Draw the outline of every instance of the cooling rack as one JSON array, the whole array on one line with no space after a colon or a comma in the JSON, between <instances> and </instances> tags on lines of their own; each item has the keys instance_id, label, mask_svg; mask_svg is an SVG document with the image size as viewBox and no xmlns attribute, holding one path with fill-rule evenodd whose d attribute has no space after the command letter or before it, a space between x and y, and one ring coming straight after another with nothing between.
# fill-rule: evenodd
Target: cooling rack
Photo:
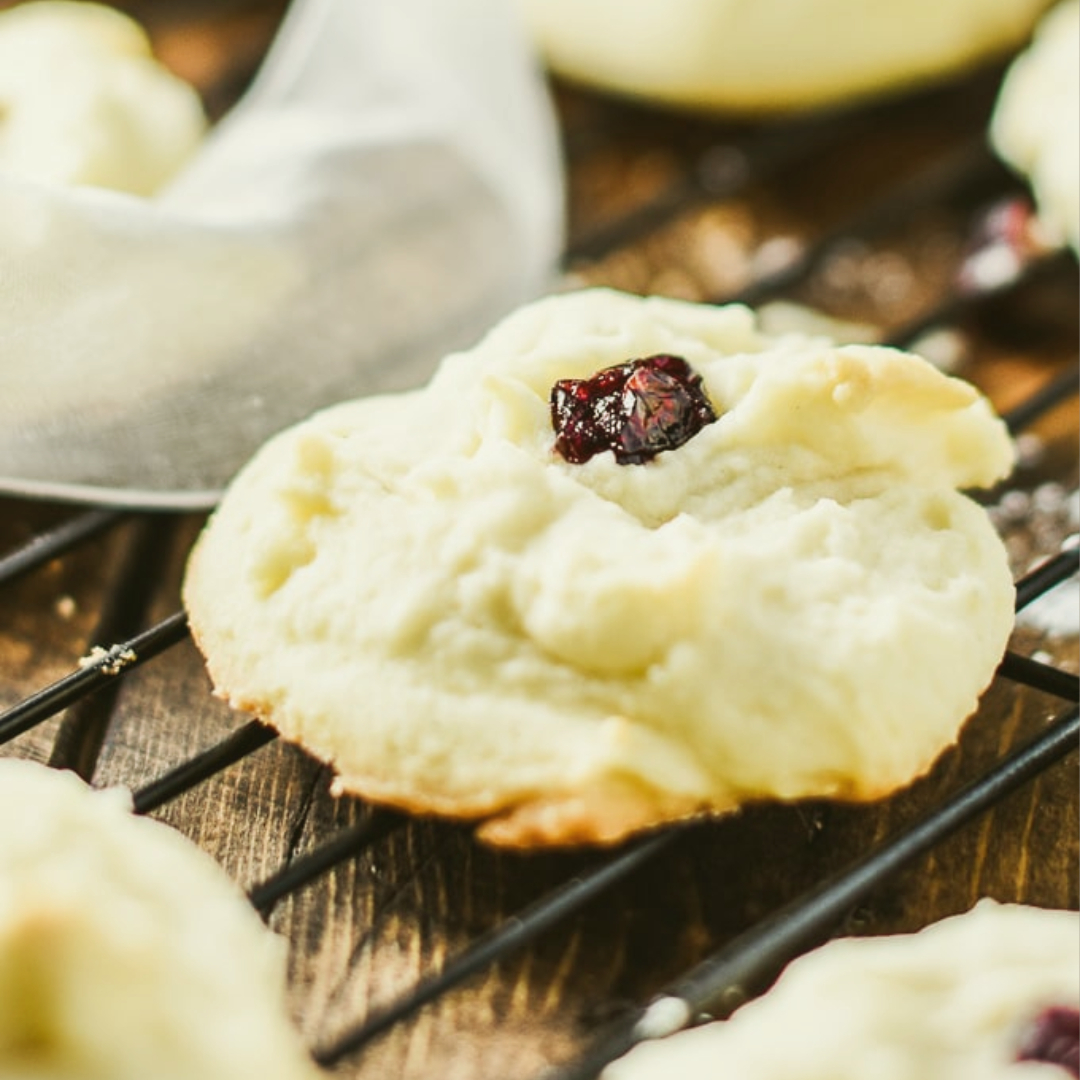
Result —
<instances>
[{"instance_id":1,"label":"cooling rack","mask_svg":"<svg viewBox=\"0 0 1080 1080\"><path fill-rule=\"evenodd\" d=\"M176 600L184 559L202 519L4 501L0 527L0 737L2 749L134 789L138 810L163 818L212 853L246 887L257 910L290 941L292 1001L298 1024L319 1060L348 1077L585 1077L636 1038L702 1012L720 1014L767 983L784 960L834 932L902 931L968 906L980 895L1059 906L1077 906L1077 634L1054 608L1075 608L1076 534L1076 268L1071 258L1026 249L1016 238L1023 188L986 154L982 137L1000 71L991 70L917 99L764 128L677 117L556 86L567 146L572 224L566 280L705 299L796 300L828 311L856 333L920 347L982 386L1006 414L1019 439L1022 463L1007 485L985 497L1017 571L1018 627L1000 672L959 742L924 780L880 805L757 806L731 819L665 830L611 851L507 855L478 846L465 826L416 819L329 797L327 771L256 723L214 702ZM281 5L234 5L229 20L242 19L246 49L202 77L207 96L229 99L250 67ZM162 3L151 26L180 61L184 35L225 39L205 7ZM986 209L1004 201L1009 228L987 225Z\"/></svg>"}]
</instances>

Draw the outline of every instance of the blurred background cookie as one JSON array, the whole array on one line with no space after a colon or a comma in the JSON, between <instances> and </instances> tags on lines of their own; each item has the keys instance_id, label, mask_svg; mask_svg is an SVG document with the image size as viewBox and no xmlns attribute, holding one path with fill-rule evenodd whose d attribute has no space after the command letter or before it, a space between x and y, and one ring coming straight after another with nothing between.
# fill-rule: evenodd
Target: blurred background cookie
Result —
<instances>
[{"instance_id":1,"label":"blurred background cookie","mask_svg":"<svg viewBox=\"0 0 1080 1080\"><path fill-rule=\"evenodd\" d=\"M592 87L665 104L730 112L771 113L840 105L937 81L1018 46L1030 31L1047 0L863 0L781 0L751 3L739 0L518 0L545 59L557 73Z\"/></svg>"},{"instance_id":2,"label":"blurred background cookie","mask_svg":"<svg viewBox=\"0 0 1080 1080\"><path fill-rule=\"evenodd\" d=\"M0 832L0 1075L7 1077L61 1077L71 1080L230 1080L251 1075L273 1080L313 1080L318 1076L290 1023L285 1004L285 943L265 928L238 888L212 859L168 826L131 815L129 798L120 790L94 792L73 774L18 760L0 760L0 812L6 824Z\"/></svg>"},{"instance_id":3,"label":"blurred background cookie","mask_svg":"<svg viewBox=\"0 0 1080 1080\"><path fill-rule=\"evenodd\" d=\"M1075 912L983 902L967 913L941 921L913 935L837 940L793 962L766 996L742 1008L728 1021L710 1024L641 1047L605 1071L602 1080L710 1080L720 1074L750 1080L854 1080L887 1076L891 1080L997 1080L1076 1077L1080 1063L1080 925Z\"/></svg>"},{"instance_id":4,"label":"blurred background cookie","mask_svg":"<svg viewBox=\"0 0 1080 1080\"><path fill-rule=\"evenodd\" d=\"M1040 23L1034 42L1010 67L1002 87L991 125L991 140L1003 159L1028 178L1035 196L1040 220L1052 243L1065 243L1080 252L1080 1L1068 0L1054 8Z\"/></svg>"},{"instance_id":5,"label":"blurred background cookie","mask_svg":"<svg viewBox=\"0 0 1080 1080\"><path fill-rule=\"evenodd\" d=\"M39 182L95 185L142 195L152 194L180 169L201 143L207 124L198 92L154 58L149 37L136 22L114 7L75 0L31 0L0 12L0 172Z\"/></svg>"}]
</instances>

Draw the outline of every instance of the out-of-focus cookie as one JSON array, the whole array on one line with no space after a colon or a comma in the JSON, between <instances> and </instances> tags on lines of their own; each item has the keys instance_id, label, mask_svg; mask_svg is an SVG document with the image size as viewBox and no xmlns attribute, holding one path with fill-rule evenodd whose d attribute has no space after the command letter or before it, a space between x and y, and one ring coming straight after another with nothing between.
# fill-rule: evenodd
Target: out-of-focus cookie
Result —
<instances>
[{"instance_id":1,"label":"out-of-focus cookie","mask_svg":"<svg viewBox=\"0 0 1080 1080\"><path fill-rule=\"evenodd\" d=\"M285 1008L285 943L266 929L235 885L208 856L166 825L131 815L129 796L118 790L94 792L73 775L11 758L0 764L0 928L0 1076L73 1080L232 1080L245 1076L274 1080L312 1080L321 1075L303 1049Z\"/></svg>"},{"instance_id":2,"label":"out-of-focus cookie","mask_svg":"<svg viewBox=\"0 0 1080 1080\"><path fill-rule=\"evenodd\" d=\"M912 935L837 940L792 963L766 996L742 1007L727 1021L707 1024L654 1043L643 1044L603 1072L603 1080L712 1080L723 1075L748 1080L969 1080L1063 1080L1077 1076L1080 1027L1080 925L1076 913L983 901L968 913L946 919Z\"/></svg>"},{"instance_id":3,"label":"out-of-focus cookie","mask_svg":"<svg viewBox=\"0 0 1080 1080\"><path fill-rule=\"evenodd\" d=\"M587 85L666 104L736 112L794 111L846 103L939 80L989 57L1020 46L1048 0L868 0L756 0L664 0L518 0L537 43L553 70Z\"/></svg>"},{"instance_id":4,"label":"out-of-focus cookie","mask_svg":"<svg viewBox=\"0 0 1080 1080\"><path fill-rule=\"evenodd\" d=\"M1002 86L991 124L991 139L1002 158L1028 177L1036 199L1040 219L1054 242L1066 243L1080 253L1080 0L1067 0L1052 10L1041 22L1032 45L1011 65Z\"/></svg>"},{"instance_id":5,"label":"out-of-focus cookie","mask_svg":"<svg viewBox=\"0 0 1080 1080\"><path fill-rule=\"evenodd\" d=\"M108 5L72 0L28 0L0 13L0 173L40 182L99 186L147 196L171 178L196 150L207 127L198 93L154 59L147 34L133 20Z\"/></svg>"},{"instance_id":6,"label":"out-of-focus cookie","mask_svg":"<svg viewBox=\"0 0 1080 1080\"><path fill-rule=\"evenodd\" d=\"M183 589L191 624L218 693L335 765L338 789L421 812L485 819L483 837L516 845L609 841L656 823L765 798L880 797L922 773L954 738L996 668L1012 625L1013 590L1002 546L984 511L956 489L989 484L1009 470L1014 451L1003 425L973 388L898 350L759 334L752 312L595 290L547 298L510 316L470 352L450 356L425 389L335 406L270 441L236 479L194 550ZM577 418L556 440L551 403L555 383L572 413L585 381L603 369L659 355L669 367L685 360L696 383L684 393L667 370L638 369L621 392L632 414L620 437L642 464L620 464L610 449L575 464L590 437ZM656 418L678 425L681 394L697 434L654 456L638 453ZM600 399L601 426L623 407Z\"/></svg>"}]
</instances>

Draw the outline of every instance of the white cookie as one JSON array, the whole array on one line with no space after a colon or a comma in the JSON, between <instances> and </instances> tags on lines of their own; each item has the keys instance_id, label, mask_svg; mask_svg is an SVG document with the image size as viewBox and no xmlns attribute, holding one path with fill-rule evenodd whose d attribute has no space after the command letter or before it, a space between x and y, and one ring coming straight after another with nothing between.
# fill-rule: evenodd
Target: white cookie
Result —
<instances>
[{"instance_id":1,"label":"white cookie","mask_svg":"<svg viewBox=\"0 0 1080 1080\"><path fill-rule=\"evenodd\" d=\"M93 792L74 776L25 761L2 759L0 767L0 913L0 1076L73 1080L236 1080L240 1076L273 1080L312 1080L321 1075L303 1049L285 1008L285 943L267 930L238 889L210 857L165 825L130 814L128 797L119 790Z\"/></svg>"},{"instance_id":2,"label":"white cookie","mask_svg":"<svg viewBox=\"0 0 1080 1080\"><path fill-rule=\"evenodd\" d=\"M240 474L196 546L184 586L191 623L219 695L267 720L338 770L338 788L419 811L492 818L482 835L509 844L609 841L656 822L767 797L878 797L922 773L956 734L995 670L1012 624L1013 591L1003 549L984 512L955 488L989 484L1009 470L1013 449L1003 426L976 390L897 350L759 335L751 311L637 297L600 289L542 299L507 319L471 351L449 357L425 389L335 406L270 441ZM554 453L548 401L553 382L656 353L678 354L699 372L720 420L645 465L618 465L609 451L575 466Z\"/></svg>"},{"instance_id":3,"label":"white cookie","mask_svg":"<svg viewBox=\"0 0 1080 1080\"><path fill-rule=\"evenodd\" d=\"M141 195L152 194L177 172L200 144L207 125L197 92L154 60L147 36L135 22L110 6L73 0L28 0L0 13L0 172L40 182L96 185Z\"/></svg>"},{"instance_id":4,"label":"white cookie","mask_svg":"<svg viewBox=\"0 0 1080 1080\"><path fill-rule=\"evenodd\" d=\"M708 1024L638 1048L603 1072L603 1080L715 1080L719 1076L750 1080L1067 1080L1076 1074L1055 1065L1019 1061L1049 1009L1076 1010L1080 1002L1080 924L1075 913L982 901L969 913L943 920L914 935L837 940L792 963L767 995L741 1008L727 1021Z\"/></svg>"},{"instance_id":5,"label":"white cookie","mask_svg":"<svg viewBox=\"0 0 1080 1080\"><path fill-rule=\"evenodd\" d=\"M1004 80L991 124L991 139L1001 157L1029 178L1037 202L1040 219L1047 227L1053 240L1071 245L1074 251L1080 252L1080 0L1067 0L1052 10L1040 24L1033 44L1011 66Z\"/></svg>"},{"instance_id":6,"label":"white cookie","mask_svg":"<svg viewBox=\"0 0 1080 1080\"><path fill-rule=\"evenodd\" d=\"M537 44L554 71L595 87L671 104L721 110L758 112L821 107L930 82L1021 44L1048 0L756 0L518 0Z\"/></svg>"}]
</instances>

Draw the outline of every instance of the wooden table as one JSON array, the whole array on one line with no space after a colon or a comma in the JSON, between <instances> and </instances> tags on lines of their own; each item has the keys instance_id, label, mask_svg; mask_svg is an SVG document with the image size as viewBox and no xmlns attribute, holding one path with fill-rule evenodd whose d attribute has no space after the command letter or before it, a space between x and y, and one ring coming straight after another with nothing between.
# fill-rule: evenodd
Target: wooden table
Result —
<instances>
[{"instance_id":1,"label":"wooden table","mask_svg":"<svg viewBox=\"0 0 1080 1080\"><path fill-rule=\"evenodd\" d=\"M532 1076L577 1052L604 1019L649 996L720 943L932 807L1038 732L1064 708L1062 701L999 677L955 748L909 790L876 805L757 806L725 821L695 826L620 885L389 1032L339 1068L342 1076L482 1080ZM567 146L572 244L690 180L690 201L661 226L625 240L613 253L567 266L574 279L678 296L713 298L731 294L774 257L841 224L849 212L984 127L998 74L991 71L941 95L854 114L825 126L833 145L778 168L736 195L721 193L744 162L736 146L792 147L806 128L765 129L654 111L556 86ZM298 1025L311 1045L326 1043L532 900L610 856L591 852L504 856L476 844L464 826L417 819L276 905L270 923L290 940L292 1001ZM138 515L2 588L0 607L0 705L6 706L71 671L94 643L118 642L176 611L184 558L202 522L200 516ZM967 907L981 896L1074 908L1078 904L1076 760L1073 755L944 843L850 914L847 929L859 932L905 930ZM213 699L196 650L186 640L1 751L77 768L98 784L143 785L241 726L245 722ZM274 741L155 813L209 851L245 886L251 886L369 812L356 801L329 797L327 771L295 748ZM889 333L927 308L952 281L978 195L923 207L875 239L844 241L794 296ZM1076 360L1076 271L1067 270L963 320L961 370L1006 409ZM162 57L199 86L216 116L234 99L257 62L280 14L281 3L146 2L127 5L151 27ZM1018 574L1076 530L1054 484L1075 491L1077 414L1075 400L1053 410L1035 428L1038 452L1018 473L999 513ZM71 515L70 507L0 500L0 553ZM1077 637L1029 627L1017 630L1012 649L1076 672Z\"/></svg>"}]
</instances>

